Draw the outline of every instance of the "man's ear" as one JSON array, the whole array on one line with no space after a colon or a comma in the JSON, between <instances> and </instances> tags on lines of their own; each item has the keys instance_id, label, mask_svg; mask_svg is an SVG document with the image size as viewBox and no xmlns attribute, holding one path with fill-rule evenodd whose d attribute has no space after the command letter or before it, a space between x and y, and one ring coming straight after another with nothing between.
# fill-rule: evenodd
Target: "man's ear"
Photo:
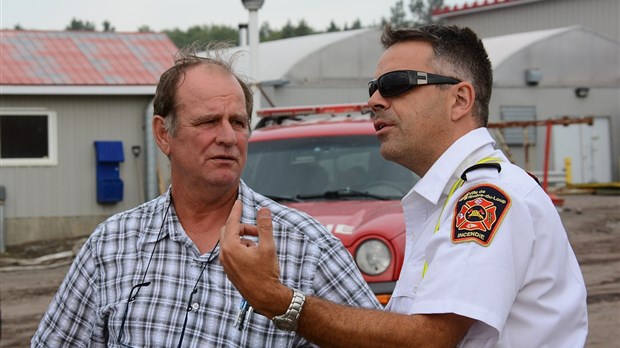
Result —
<instances>
[{"instance_id":1,"label":"man's ear","mask_svg":"<svg viewBox=\"0 0 620 348\"><path fill-rule=\"evenodd\" d=\"M165 118L159 115L154 115L152 123L152 129L155 141L160 149L166 156L170 156L170 147L169 143L170 139L170 136L168 132L165 127Z\"/></svg>"},{"instance_id":2,"label":"man's ear","mask_svg":"<svg viewBox=\"0 0 620 348\"><path fill-rule=\"evenodd\" d=\"M475 100L475 92L474 88L472 84L468 82L460 82L459 84L452 86L453 94L453 100L451 116L452 121L457 121L466 115L470 115L473 113L473 109Z\"/></svg>"}]
</instances>

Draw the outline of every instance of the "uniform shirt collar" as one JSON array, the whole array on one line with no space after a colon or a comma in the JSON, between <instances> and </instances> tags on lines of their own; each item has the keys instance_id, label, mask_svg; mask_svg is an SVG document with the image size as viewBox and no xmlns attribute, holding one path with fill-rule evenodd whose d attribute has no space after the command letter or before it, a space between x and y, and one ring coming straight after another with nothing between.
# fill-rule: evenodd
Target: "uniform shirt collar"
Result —
<instances>
[{"instance_id":1,"label":"uniform shirt collar","mask_svg":"<svg viewBox=\"0 0 620 348\"><path fill-rule=\"evenodd\" d=\"M478 153L481 152L489 153L493 151L494 140L491 136L486 128L477 128L464 135L452 144L440 157L433 165L430 169L416 184L408 195L415 192L433 204L438 203L443 194L447 195L451 186L458 178L462 172L477 161Z\"/></svg>"}]
</instances>

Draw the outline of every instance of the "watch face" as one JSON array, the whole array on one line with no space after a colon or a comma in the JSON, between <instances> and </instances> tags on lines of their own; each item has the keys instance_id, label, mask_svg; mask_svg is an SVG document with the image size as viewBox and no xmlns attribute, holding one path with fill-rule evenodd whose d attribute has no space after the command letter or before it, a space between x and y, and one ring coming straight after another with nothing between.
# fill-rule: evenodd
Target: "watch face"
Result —
<instances>
[{"instance_id":1,"label":"watch face","mask_svg":"<svg viewBox=\"0 0 620 348\"><path fill-rule=\"evenodd\" d=\"M273 317L273 321L276 327L281 330L292 331L296 330L296 323L292 320L288 318Z\"/></svg>"}]
</instances>

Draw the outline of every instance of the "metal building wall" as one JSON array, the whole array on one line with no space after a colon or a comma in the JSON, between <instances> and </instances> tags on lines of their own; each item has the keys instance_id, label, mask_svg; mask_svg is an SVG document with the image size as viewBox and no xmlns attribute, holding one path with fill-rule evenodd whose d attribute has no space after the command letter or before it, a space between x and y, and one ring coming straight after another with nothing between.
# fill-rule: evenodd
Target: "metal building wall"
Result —
<instances>
[{"instance_id":1,"label":"metal building wall","mask_svg":"<svg viewBox=\"0 0 620 348\"><path fill-rule=\"evenodd\" d=\"M537 120L552 119L557 119L565 116L579 118L588 116L608 118L611 122L611 126L609 130L610 148L612 155L609 159L612 178L615 182L619 179L618 167L620 159L618 156L619 144L618 138L620 129L617 116L620 112L620 102L612 103L618 100L619 94L618 89L612 88L591 88L587 98L576 98L573 87L553 87L531 88L500 87L494 88L490 106L490 122L501 121L500 116L502 106L535 106ZM544 167L545 145L546 138L545 127L538 127L536 135L536 144L529 149L529 166L525 166L525 152L521 146L512 146L511 150L515 163L524 168L539 171ZM550 171L561 171L566 168L555 166L550 162ZM554 161L554 154L552 149L550 161ZM578 125L570 125L569 127L575 127Z\"/></svg>"},{"instance_id":2,"label":"metal building wall","mask_svg":"<svg viewBox=\"0 0 620 348\"><path fill-rule=\"evenodd\" d=\"M43 108L57 112L58 165L52 166L14 167L1 167L1 183L6 187L7 197L5 204L6 232L6 244L17 244L40 238L45 235L55 238L88 234L103 218L136 205L140 202L142 185L138 184L138 172L144 176L144 112L152 97L145 96L12 96L2 95L0 99L3 108ZM122 140L125 161L120 164L120 176L124 183L124 196L121 202L109 205L98 204L96 200L96 185L95 140ZM141 154L136 161L130 149L135 145L141 146Z\"/></svg>"},{"instance_id":3,"label":"metal building wall","mask_svg":"<svg viewBox=\"0 0 620 348\"><path fill-rule=\"evenodd\" d=\"M459 15L447 15L444 23L471 27L482 37L486 38L516 33L565 27L580 24L612 40L620 41L620 0L541 0L513 6L506 6L495 10L473 11ZM591 87L589 98L575 100L573 83L559 83L552 87L525 88L502 86L495 86L491 102L492 114L499 115L500 107L504 105L536 105L537 117L541 119L563 115L580 116L595 116L610 119L611 159L612 179L617 182L620 178L620 94L618 85L605 86L591 82L584 85ZM537 145L530 151L530 158L535 168L541 168L544 158L544 132L538 132ZM514 148L518 164L523 164L524 155L522 149ZM503 72L495 70L496 78L501 79L501 74L511 70L505 68ZM597 75L606 73L598 65ZM524 77L521 71L517 79ZM577 66L571 71L580 71ZM567 79L576 74L566 75ZM558 167L551 170L564 170Z\"/></svg>"},{"instance_id":4,"label":"metal building wall","mask_svg":"<svg viewBox=\"0 0 620 348\"><path fill-rule=\"evenodd\" d=\"M368 98L367 81L360 81L354 85L360 87L332 86L309 85L299 86L288 86L284 88L263 88L274 103L274 105L279 107L286 106L316 105L366 102ZM262 106L267 107L272 106L263 98Z\"/></svg>"},{"instance_id":5,"label":"metal building wall","mask_svg":"<svg viewBox=\"0 0 620 348\"><path fill-rule=\"evenodd\" d=\"M490 37L521 32L564 27L577 24L583 25L612 38L620 41L620 0L543 0L525 4L462 14L458 15L450 15L444 18L445 24L468 26L478 33L482 37Z\"/></svg>"}]
</instances>

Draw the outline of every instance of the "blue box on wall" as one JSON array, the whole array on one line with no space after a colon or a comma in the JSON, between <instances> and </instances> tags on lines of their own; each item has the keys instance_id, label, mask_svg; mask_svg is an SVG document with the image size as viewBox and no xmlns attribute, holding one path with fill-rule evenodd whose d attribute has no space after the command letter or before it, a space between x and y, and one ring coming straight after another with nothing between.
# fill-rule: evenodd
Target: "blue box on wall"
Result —
<instances>
[{"instance_id":1,"label":"blue box on wall","mask_svg":"<svg viewBox=\"0 0 620 348\"><path fill-rule=\"evenodd\" d=\"M122 141L95 141L94 144L96 152L96 166L97 198L97 203L113 203L122 201L123 197L123 182L120 178L120 162L124 162L124 155Z\"/></svg>"}]
</instances>

